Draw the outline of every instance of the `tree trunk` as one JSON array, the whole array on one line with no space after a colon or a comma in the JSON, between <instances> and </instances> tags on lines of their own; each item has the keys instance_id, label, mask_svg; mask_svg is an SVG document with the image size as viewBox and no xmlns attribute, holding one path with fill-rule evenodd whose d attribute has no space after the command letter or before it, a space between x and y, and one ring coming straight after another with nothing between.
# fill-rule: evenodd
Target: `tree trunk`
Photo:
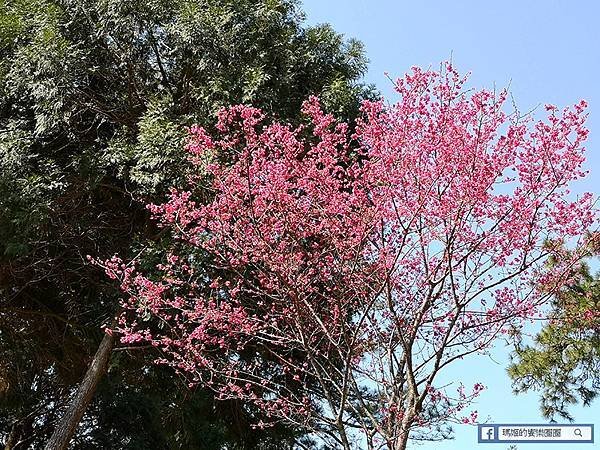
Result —
<instances>
[{"instance_id":1,"label":"tree trunk","mask_svg":"<svg viewBox=\"0 0 600 450\"><path fill-rule=\"evenodd\" d=\"M396 439L391 447L394 450L406 450L408 443L410 433L410 429L416 414L413 409L405 412L405 414L398 428Z\"/></svg>"},{"instance_id":2,"label":"tree trunk","mask_svg":"<svg viewBox=\"0 0 600 450\"><path fill-rule=\"evenodd\" d=\"M409 434L408 432L402 432L402 433L394 445L393 449L396 450L406 450L408 442Z\"/></svg>"},{"instance_id":3,"label":"tree trunk","mask_svg":"<svg viewBox=\"0 0 600 450\"><path fill-rule=\"evenodd\" d=\"M74 433L94 394L98 384L104 373L114 344L115 339L112 334L105 333L97 351L87 371L83 380L79 386L75 396L63 416L58 422L54 432L45 447L45 450L62 450L66 449Z\"/></svg>"}]
</instances>

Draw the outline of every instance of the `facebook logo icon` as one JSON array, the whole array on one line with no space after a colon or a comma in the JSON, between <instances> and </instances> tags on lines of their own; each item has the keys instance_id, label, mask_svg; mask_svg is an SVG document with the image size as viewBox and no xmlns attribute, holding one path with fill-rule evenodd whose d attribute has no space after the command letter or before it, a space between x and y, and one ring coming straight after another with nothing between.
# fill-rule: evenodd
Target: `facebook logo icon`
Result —
<instances>
[{"instance_id":1,"label":"facebook logo icon","mask_svg":"<svg viewBox=\"0 0 600 450\"><path fill-rule=\"evenodd\" d=\"M495 427L487 427L483 426L479 428L480 430L480 441L492 441L496 439L495 432Z\"/></svg>"}]
</instances>

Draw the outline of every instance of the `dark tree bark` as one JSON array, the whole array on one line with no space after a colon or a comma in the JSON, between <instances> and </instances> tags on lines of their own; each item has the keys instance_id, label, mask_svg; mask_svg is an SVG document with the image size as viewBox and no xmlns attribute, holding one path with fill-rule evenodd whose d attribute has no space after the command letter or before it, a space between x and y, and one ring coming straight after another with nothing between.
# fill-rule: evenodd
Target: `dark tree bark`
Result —
<instances>
[{"instance_id":1,"label":"dark tree bark","mask_svg":"<svg viewBox=\"0 0 600 450\"><path fill-rule=\"evenodd\" d=\"M45 450L63 450L67 448L72 437L96 390L97 386L105 371L114 345L115 339L112 334L105 333L97 351L71 403L57 424L54 432L45 447Z\"/></svg>"}]
</instances>

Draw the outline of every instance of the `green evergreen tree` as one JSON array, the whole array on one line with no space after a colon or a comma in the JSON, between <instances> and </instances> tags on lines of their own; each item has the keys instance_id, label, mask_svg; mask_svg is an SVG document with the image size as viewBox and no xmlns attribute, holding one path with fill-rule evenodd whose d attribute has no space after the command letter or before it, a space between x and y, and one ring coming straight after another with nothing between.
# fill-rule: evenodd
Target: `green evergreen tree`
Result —
<instances>
[{"instance_id":1,"label":"green evergreen tree","mask_svg":"<svg viewBox=\"0 0 600 450\"><path fill-rule=\"evenodd\" d=\"M347 120L357 116L360 99L375 95L373 89L359 82L367 66L361 43L345 39L327 25L307 27L294 0L0 0L0 438L7 448L39 448L49 436L68 399L82 377L102 337L100 326L109 323L117 310L119 294L99 270L88 263L85 256L137 255L144 249L142 263L152 267L170 239L154 226L142 204L163 199L167 188L185 177L187 166L183 147L187 125L212 123L219 107L236 103L252 103L278 119L299 123L300 104L309 94L318 94L329 111ZM109 375L103 379L72 444L77 448L280 448L295 439L299 429L253 430L248 423L253 413L240 404L216 403L208 392L190 390L169 370L148 364L153 352L117 349L110 360Z\"/></svg>"},{"instance_id":2,"label":"green evergreen tree","mask_svg":"<svg viewBox=\"0 0 600 450\"><path fill-rule=\"evenodd\" d=\"M548 322L534 338L534 342L530 345L518 344L511 364L508 369L515 391L519 393L531 390L540 392L540 403L542 416L554 420L560 418L574 420L568 409L573 405L579 403L588 406L597 396L600 391L600 274L593 275L588 264L582 264L575 275L572 283L564 287L555 298ZM590 256L600 254L596 239L590 239Z\"/></svg>"}]
</instances>

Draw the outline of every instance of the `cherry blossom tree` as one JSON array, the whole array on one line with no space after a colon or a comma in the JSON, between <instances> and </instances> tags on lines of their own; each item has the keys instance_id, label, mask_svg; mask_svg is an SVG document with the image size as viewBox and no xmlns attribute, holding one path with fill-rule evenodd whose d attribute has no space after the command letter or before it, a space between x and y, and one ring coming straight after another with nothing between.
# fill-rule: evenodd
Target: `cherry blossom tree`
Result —
<instances>
[{"instance_id":1,"label":"cherry blossom tree","mask_svg":"<svg viewBox=\"0 0 600 450\"><path fill-rule=\"evenodd\" d=\"M560 111L548 104L544 121L504 112L507 93L465 90L465 80L448 63L439 72L416 69L395 84L399 99L395 105L365 101L355 132L322 111L316 98L306 100L303 111L311 124L298 128L267 121L260 110L240 105L221 111L215 134L194 126L188 147L195 170L186 191L173 190L165 204L149 206L156 218L179 239L180 244L151 275L116 257L103 263L109 276L122 282L124 312L114 330L125 344L156 346L163 356L156 362L169 365L193 383L212 388L221 399L238 399L266 413L274 422L282 421L303 426L329 448L405 449L409 438L444 438L444 425L452 422L475 423L478 415L470 405L485 386L439 386L439 375L447 366L469 355L485 353L497 338L540 314L540 306L575 272L580 237L596 221L592 194L574 195L569 192L570 183L584 176L585 101ZM561 263L547 264L549 257Z\"/></svg>"}]
</instances>

